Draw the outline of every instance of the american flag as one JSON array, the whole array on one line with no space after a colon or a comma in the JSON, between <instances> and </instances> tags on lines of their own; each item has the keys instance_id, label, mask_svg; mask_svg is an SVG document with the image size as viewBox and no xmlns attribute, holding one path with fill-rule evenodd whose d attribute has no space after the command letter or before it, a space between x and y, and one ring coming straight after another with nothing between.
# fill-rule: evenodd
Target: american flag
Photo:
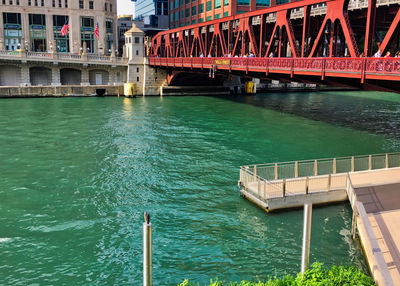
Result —
<instances>
[{"instance_id":1,"label":"american flag","mask_svg":"<svg viewBox=\"0 0 400 286\"><path fill-rule=\"evenodd\" d=\"M94 32L94 34L97 40L99 40L99 29L98 24L97 22Z\"/></svg>"},{"instance_id":2,"label":"american flag","mask_svg":"<svg viewBox=\"0 0 400 286\"><path fill-rule=\"evenodd\" d=\"M61 36L63 37L68 34L69 28L69 20L67 19L61 30Z\"/></svg>"}]
</instances>

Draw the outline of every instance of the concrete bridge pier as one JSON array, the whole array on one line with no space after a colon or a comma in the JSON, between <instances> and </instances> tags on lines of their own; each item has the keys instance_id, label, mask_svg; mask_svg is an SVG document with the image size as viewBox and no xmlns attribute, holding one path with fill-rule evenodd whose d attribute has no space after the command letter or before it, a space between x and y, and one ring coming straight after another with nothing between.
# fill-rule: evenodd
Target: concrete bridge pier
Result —
<instances>
[{"instance_id":1,"label":"concrete bridge pier","mask_svg":"<svg viewBox=\"0 0 400 286\"><path fill-rule=\"evenodd\" d=\"M30 80L30 71L28 65L25 63L24 62L21 66L21 86L29 86L31 85Z\"/></svg>"},{"instance_id":2,"label":"concrete bridge pier","mask_svg":"<svg viewBox=\"0 0 400 286\"><path fill-rule=\"evenodd\" d=\"M59 66L55 64L52 68L52 81L51 85L54 86L59 86L61 85L60 72L60 68Z\"/></svg>"}]
</instances>

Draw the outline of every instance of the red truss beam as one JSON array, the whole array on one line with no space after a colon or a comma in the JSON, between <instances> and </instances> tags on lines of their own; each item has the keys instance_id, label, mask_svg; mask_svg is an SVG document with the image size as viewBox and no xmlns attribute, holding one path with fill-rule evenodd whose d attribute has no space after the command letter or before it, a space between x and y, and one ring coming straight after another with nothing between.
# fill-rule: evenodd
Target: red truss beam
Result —
<instances>
[{"instance_id":1,"label":"red truss beam","mask_svg":"<svg viewBox=\"0 0 400 286\"><path fill-rule=\"evenodd\" d=\"M346 48L350 57L357 58L360 54L356 38L353 32L348 13L348 6L349 0L303 0L236 15L161 32L153 37L152 48L152 56L172 58L177 57L197 57L201 55L205 56L220 57L228 54L235 55L244 55L251 52L257 57L268 57L271 52L277 57L287 57L298 58L328 56L343 56ZM376 0L368 0L368 7L366 15L365 37L363 53L367 56L371 56L376 25ZM382 53L389 48L394 39L398 37L400 18L400 9L399 9L381 45ZM311 18L311 7L318 4L326 4L326 13L323 18L315 17ZM296 31L290 18L292 10L302 8L304 12L302 21L296 20ZM267 23L266 18L276 17L276 21ZM358 24L360 27L360 21L357 17ZM356 33L359 39L360 34Z\"/></svg>"}]
</instances>

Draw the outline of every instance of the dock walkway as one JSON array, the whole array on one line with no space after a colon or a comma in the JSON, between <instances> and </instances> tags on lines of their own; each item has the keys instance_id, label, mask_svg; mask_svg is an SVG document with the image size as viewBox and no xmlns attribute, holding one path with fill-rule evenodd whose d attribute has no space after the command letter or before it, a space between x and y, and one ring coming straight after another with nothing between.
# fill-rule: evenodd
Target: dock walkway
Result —
<instances>
[{"instance_id":1,"label":"dock walkway","mask_svg":"<svg viewBox=\"0 0 400 286\"><path fill-rule=\"evenodd\" d=\"M378 285L400 285L400 153L391 153L362 156L289 162L246 166L241 166L239 183L241 194L249 200L268 211L287 208L302 207L304 203L323 204L349 200L353 210L353 234L357 229L371 273Z\"/></svg>"}]
</instances>

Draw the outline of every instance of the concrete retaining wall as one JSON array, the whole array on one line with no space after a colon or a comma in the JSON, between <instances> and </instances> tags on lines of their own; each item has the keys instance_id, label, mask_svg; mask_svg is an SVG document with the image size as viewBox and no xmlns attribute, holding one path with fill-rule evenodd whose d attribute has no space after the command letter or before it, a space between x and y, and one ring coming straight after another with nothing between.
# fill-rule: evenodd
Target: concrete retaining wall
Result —
<instances>
[{"instance_id":1,"label":"concrete retaining wall","mask_svg":"<svg viewBox=\"0 0 400 286\"><path fill-rule=\"evenodd\" d=\"M105 95L108 96L123 94L123 85L117 86L40 86L18 87L0 87L0 98L7 98L30 97L51 97L74 96L89 96L96 95L96 90L101 89L105 89L106 91Z\"/></svg>"}]
</instances>

